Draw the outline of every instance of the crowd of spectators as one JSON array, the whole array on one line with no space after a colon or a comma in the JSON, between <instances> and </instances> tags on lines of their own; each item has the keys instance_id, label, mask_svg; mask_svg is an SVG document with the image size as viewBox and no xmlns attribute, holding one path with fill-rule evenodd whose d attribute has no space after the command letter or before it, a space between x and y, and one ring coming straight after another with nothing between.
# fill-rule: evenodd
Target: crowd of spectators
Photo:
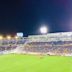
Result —
<instances>
[{"instance_id":1,"label":"crowd of spectators","mask_svg":"<svg viewBox=\"0 0 72 72\"><path fill-rule=\"evenodd\" d=\"M24 51L29 52L37 52L46 53L51 52L57 54L70 53L72 53L72 41L55 41L57 42L53 41L51 42L31 42L24 46Z\"/></svg>"},{"instance_id":2,"label":"crowd of spectators","mask_svg":"<svg viewBox=\"0 0 72 72\"><path fill-rule=\"evenodd\" d=\"M50 53L50 52L55 54L63 54L63 53L68 53L68 54L71 54L72 53L72 41L49 41L49 42L42 42L41 41L40 42L38 41L38 42L27 42L27 40L22 40L22 39L21 40L2 40L2 41L0 41L0 53L1 51L9 51L17 48L18 45L19 46L19 45L23 45L23 48L22 49L23 51L26 51L26 52ZM27 42L27 43L26 43Z\"/></svg>"}]
</instances>

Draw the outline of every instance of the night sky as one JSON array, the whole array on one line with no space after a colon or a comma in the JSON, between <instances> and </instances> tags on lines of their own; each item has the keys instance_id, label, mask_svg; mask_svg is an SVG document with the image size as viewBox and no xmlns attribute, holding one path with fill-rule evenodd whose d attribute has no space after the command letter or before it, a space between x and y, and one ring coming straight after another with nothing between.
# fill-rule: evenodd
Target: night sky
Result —
<instances>
[{"instance_id":1,"label":"night sky","mask_svg":"<svg viewBox=\"0 0 72 72\"><path fill-rule=\"evenodd\" d=\"M10 34L18 32L23 32L25 36L26 35L33 34L37 34L39 33L38 30L40 26L45 25L49 27L49 32L65 32L72 31L72 0L3 0L1 1L0 2L0 33Z\"/></svg>"}]
</instances>

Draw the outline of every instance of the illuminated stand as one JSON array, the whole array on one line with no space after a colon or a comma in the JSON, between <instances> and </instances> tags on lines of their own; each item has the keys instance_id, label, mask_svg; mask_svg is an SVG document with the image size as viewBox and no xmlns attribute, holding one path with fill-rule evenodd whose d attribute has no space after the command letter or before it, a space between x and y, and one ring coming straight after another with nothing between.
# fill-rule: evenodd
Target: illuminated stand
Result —
<instances>
[{"instance_id":1,"label":"illuminated stand","mask_svg":"<svg viewBox=\"0 0 72 72\"><path fill-rule=\"evenodd\" d=\"M65 55L72 56L72 32L67 32L53 33L47 33L49 34L46 33L47 31L42 32L44 31L41 32L45 34L37 35L30 35L27 37L23 37L23 33L17 33L17 35L16 36L12 38L10 35L6 36L6 38L4 38L1 34L0 39L0 53L6 54L9 53L31 53L29 54L34 53L38 53L36 54L41 53L53 55L63 55L67 56ZM60 52L62 49L62 53ZM45 30L44 28L43 30Z\"/></svg>"},{"instance_id":2,"label":"illuminated stand","mask_svg":"<svg viewBox=\"0 0 72 72\"><path fill-rule=\"evenodd\" d=\"M23 33L19 32L21 33L17 33L16 36L12 37L10 36L12 35L8 35L5 37L4 38L1 34L0 39L0 54L4 54L13 53L15 49L19 46L24 44L24 40Z\"/></svg>"},{"instance_id":3,"label":"illuminated stand","mask_svg":"<svg viewBox=\"0 0 72 72\"><path fill-rule=\"evenodd\" d=\"M40 53L44 52L43 53L47 54L45 53L52 55L59 55L72 56L72 32L62 32L58 33L51 33L40 35L36 35L28 36L29 42L27 45L27 49L30 49L26 51L32 51L32 47L33 49L33 51L37 52L37 50L39 54ZM35 51L34 49L35 47ZM46 48L47 50L45 50ZM25 48L26 48L26 47L25 46ZM50 50L48 50L48 49L49 49ZM41 52L41 51L42 51L43 52Z\"/></svg>"}]
</instances>

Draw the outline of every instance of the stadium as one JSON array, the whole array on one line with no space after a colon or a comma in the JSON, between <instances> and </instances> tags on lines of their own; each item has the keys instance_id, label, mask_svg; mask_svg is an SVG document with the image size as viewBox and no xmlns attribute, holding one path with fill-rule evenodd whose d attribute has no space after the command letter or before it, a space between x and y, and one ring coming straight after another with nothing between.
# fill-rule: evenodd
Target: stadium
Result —
<instances>
[{"instance_id":1,"label":"stadium","mask_svg":"<svg viewBox=\"0 0 72 72\"><path fill-rule=\"evenodd\" d=\"M40 35L30 35L27 37L23 37L23 34L22 33L18 33L15 37L11 38L13 37L8 36L5 38L2 37L4 36L0 36L0 72L72 72L72 56L71 58L72 54L72 32L61 32L59 33L51 33Z\"/></svg>"}]
</instances>

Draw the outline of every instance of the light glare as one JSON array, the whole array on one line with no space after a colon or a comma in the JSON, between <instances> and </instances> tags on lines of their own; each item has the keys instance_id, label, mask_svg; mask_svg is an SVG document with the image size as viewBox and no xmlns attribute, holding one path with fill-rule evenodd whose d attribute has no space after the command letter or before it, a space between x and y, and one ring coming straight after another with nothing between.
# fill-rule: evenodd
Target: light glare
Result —
<instances>
[{"instance_id":1,"label":"light glare","mask_svg":"<svg viewBox=\"0 0 72 72\"><path fill-rule=\"evenodd\" d=\"M48 30L46 29L48 28L44 26L40 28L40 31L42 34L46 34Z\"/></svg>"},{"instance_id":2,"label":"light glare","mask_svg":"<svg viewBox=\"0 0 72 72\"><path fill-rule=\"evenodd\" d=\"M7 36L7 39L11 39L11 36Z\"/></svg>"},{"instance_id":3,"label":"light glare","mask_svg":"<svg viewBox=\"0 0 72 72\"><path fill-rule=\"evenodd\" d=\"M3 36L0 36L0 40L4 39L3 38Z\"/></svg>"},{"instance_id":4,"label":"light glare","mask_svg":"<svg viewBox=\"0 0 72 72\"><path fill-rule=\"evenodd\" d=\"M18 36L15 36L15 39L18 39Z\"/></svg>"}]
</instances>

